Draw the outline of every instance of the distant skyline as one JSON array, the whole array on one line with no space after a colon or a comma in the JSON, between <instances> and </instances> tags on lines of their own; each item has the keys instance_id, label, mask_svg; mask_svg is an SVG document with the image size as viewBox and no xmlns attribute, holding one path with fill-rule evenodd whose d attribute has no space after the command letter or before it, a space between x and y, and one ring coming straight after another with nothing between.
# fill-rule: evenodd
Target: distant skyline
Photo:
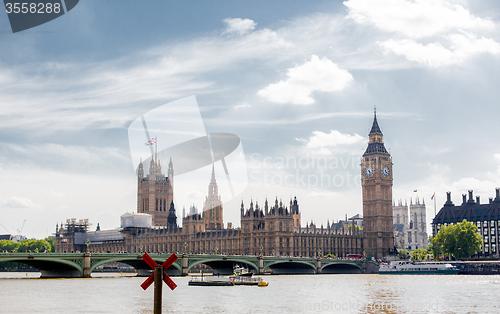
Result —
<instances>
[{"instance_id":1,"label":"distant skyline","mask_svg":"<svg viewBox=\"0 0 500 314\"><path fill-rule=\"evenodd\" d=\"M461 204L461 195L471 189L486 203L500 185L499 101L500 45L500 5L491 1L396 0L300 1L254 1L190 2L173 0L138 3L134 2L83 0L68 14L33 29L11 34L6 13L0 11L0 224L0 233L16 233L26 218L23 235L40 238L55 232L55 225L69 218L88 218L94 230L98 222L103 230L119 227L121 214L136 211L136 162L131 159L127 129L142 114L176 100L196 95L206 133L231 133L240 137L248 172L248 187L233 199L223 193L224 221L239 225L239 204L281 198L287 206L291 197L297 197L304 225L312 220L318 225L363 213L359 163L366 146L375 106L384 141L393 158L393 200L425 199L429 224L435 213L431 196L436 193L438 211L450 190L455 204ZM209 188L211 167L175 179L174 197L178 216L194 203L200 211Z\"/></svg>"}]
</instances>

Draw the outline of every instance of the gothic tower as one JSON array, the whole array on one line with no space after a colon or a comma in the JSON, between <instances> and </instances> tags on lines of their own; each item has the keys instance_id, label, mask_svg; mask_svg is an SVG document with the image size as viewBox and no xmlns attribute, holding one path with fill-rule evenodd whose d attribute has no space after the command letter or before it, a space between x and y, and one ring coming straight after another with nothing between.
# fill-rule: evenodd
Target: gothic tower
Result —
<instances>
[{"instance_id":1,"label":"gothic tower","mask_svg":"<svg viewBox=\"0 0 500 314\"><path fill-rule=\"evenodd\" d=\"M205 201L204 205L203 214L203 219L205 223L205 227L207 230L212 229L223 229L223 213L221 197L218 193L218 186L215 178L214 165L212 168L212 175L211 180L209 185L208 194Z\"/></svg>"},{"instance_id":2,"label":"gothic tower","mask_svg":"<svg viewBox=\"0 0 500 314\"><path fill-rule=\"evenodd\" d=\"M160 162L152 157L150 162L149 173L146 175L144 171L144 167L142 159L137 169L138 183L137 212L150 214L154 217L152 222L154 226L167 226L170 205L173 200L173 190L172 186L173 178L173 166L171 160L169 166L169 177L165 177L162 172Z\"/></svg>"},{"instance_id":3,"label":"gothic tower","mask_svg":"<svg viewBox=\"0 0 500 314\"><path fill-rule=\"evenodd\" d=\"M389 251L394 247L392 197L393 176L392 175L392 160L383 143L383 135L378 124L375 110L373 124L369 136L369 141L368 146L362 158L361 166L363 205L364 250L367 257L374 257L378 259L388 255Z\"/></svg>"}]
</instances>

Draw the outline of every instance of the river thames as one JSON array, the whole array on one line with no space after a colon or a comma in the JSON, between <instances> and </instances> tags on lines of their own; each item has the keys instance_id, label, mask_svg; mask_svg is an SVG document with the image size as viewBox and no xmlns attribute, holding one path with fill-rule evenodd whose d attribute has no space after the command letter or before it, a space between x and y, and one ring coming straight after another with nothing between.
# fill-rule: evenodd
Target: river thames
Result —
<instances>
[{"instance_id":1,"label":"river thames","mask_svg":"<svg viewBox=\"0 0 500 314\"><path fill-rule=\"evenodd\" d=\"M432 275L417 275L391 276L360 274L334 275L295 275L263 276L269 283L268 287L243 286L223 287L198 287L188 286L188 277L172 277L179 287L172 292L164 284L163 299L163 313L500 313L500 303L498 299L500 291L500 276ZM126 277L111 273L93 274L94 278L84 279L38 279L39 273L0 273L0 313L153 313L153 285L145 292L139 285L146 279L141 277Z\"/></svg>"}]
</instances>

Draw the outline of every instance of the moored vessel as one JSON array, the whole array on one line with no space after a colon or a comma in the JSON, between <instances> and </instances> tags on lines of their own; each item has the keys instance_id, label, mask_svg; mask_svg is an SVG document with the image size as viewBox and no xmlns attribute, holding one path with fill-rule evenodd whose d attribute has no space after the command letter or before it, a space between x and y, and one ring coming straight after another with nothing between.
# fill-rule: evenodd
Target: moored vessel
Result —
<instances>
[{"instance_id":1,"label":"moored vessel","mask_svg":"<svg viewBox=\"0 0 500 314\"><path fill-rule=\"evenodd\" d=\"M448 263L430 262L419 262L397 261L393 261L388 264L381 264L379 270L379 274L406 274L410 275L425 274L458 274L460 270Z\"/></svg>"}]
</instances>

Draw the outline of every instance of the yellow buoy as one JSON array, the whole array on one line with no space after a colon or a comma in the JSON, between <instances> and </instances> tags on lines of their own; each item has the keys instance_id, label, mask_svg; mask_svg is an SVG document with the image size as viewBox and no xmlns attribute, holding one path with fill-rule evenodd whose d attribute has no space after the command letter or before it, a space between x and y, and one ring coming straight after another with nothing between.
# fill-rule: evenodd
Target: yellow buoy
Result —
<instances>
[{"instance_id":1,"label":"yellow buoy","mask_svg":"<svg viewBox=\"0 0 500 314\"><path fill-rule=\"evenodd\" d=\"M259 287L264 287L269 285L269 283L265 282L267 281L261 280L258 284Z\"/></svg>"}]
</instances>

